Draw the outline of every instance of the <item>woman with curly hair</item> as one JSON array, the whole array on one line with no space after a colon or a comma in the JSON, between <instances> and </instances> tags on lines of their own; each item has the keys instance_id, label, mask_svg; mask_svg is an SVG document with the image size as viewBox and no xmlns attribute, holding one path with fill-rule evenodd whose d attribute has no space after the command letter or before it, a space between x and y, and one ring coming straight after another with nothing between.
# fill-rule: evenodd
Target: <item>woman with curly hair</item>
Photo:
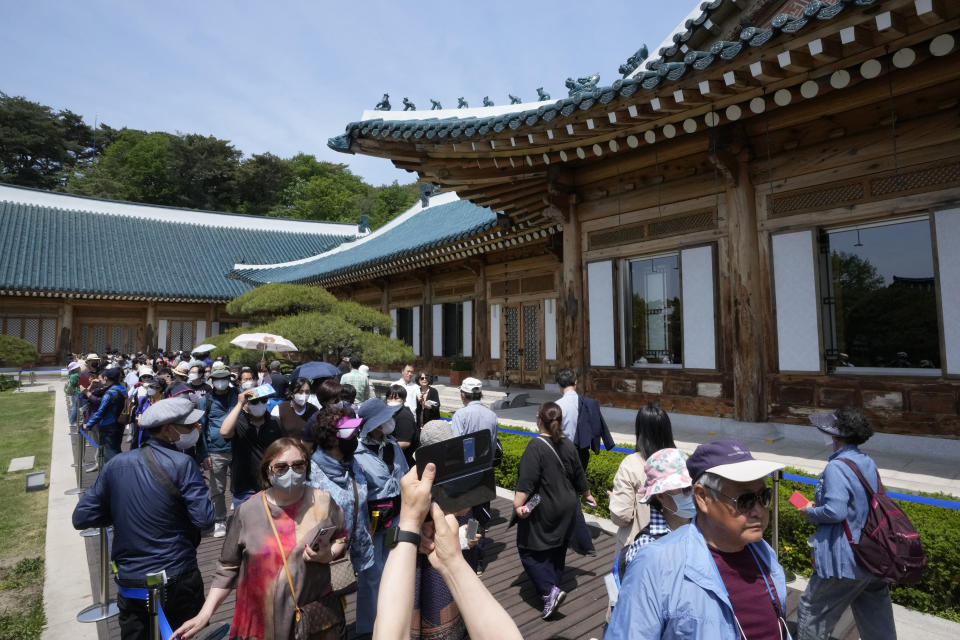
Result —
<instances>
[{"instance_id":1,"label":"woman with curly hair","mask_svg":"<svg viewBox=\"0 0 960 640\"><path fill-rule=\"evenodd\" d=\"M575 446L564 434L562 428L562 411L555 402L546 402L538 409L537 424L540 432L526 447L519 463L514 506L516 515L519 520L517 535L518 554L525 571L544 601L541 617L546 620L557 610L567 594L560 589L566 554L578 512L579 496L588 490L588 484ZM530 498L539 496L539 502L534 500L527 504Z\"/></svg>"},{"instance_id":2,"label":"woman with curly hair","mask_svg":"<svg viewBox=\"0 0 960 640\"><path fill-rule=\"evenodd\" d=\"M875 492L878 488L879 480L876 463L857 448L872 436L873 429L860 410L844 406L832 413L811 414L810 421L819 429L832 453L815 489L815 500L800 509L808 521L818 525L812 537L814 572L800 600L798 610L798 640L809 640L830 637L834 627L847 607L851 607L861 637L881 640L897 638L888 583L874 576L857 563L851 544L859 541L869 510L868 496L858 477L844 460L853 463Z\"/></svg>"}]
</instances>

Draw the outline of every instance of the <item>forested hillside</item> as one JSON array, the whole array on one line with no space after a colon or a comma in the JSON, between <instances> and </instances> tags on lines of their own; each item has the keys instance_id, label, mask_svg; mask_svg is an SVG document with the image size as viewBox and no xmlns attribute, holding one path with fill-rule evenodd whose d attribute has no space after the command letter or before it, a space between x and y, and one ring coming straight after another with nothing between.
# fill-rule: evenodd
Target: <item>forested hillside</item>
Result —
<instances>
[{"instance_id":1,"label":"forested hillside","mask_svg":"<svg viewBox=\"0 0 960 640\"><path fill-rule=\"evenodd\" d=\"M282 217L355 223L365 215L375 229L415 202L419 191L417 184L372 186L351 172L345 165L319 161L313 155L301 153L285 159L269 153L246 156L228 141L195 133L150 132L99 124L93 129L81 116L66 109L57 111L44 105L0 92L0 182L98 197L181 207Z\"/></svg>"}]
</instances>

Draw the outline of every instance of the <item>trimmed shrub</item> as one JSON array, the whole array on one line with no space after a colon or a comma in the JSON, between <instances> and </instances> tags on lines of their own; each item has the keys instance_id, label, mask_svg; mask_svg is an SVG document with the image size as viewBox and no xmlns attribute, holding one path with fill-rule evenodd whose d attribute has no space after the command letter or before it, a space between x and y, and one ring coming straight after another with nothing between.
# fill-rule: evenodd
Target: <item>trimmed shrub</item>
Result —
<instances>
[{"instance_id":1,"label":"trimmed shrub","mask_svg":"<svg viewBox=\"0 0 960 640\"><path fill-rule=\"evenodd\" d=\"M909 608L960 622L960 511L899 501L898 504L912 521L922 540L929 562L922 581L915 585L892 585L891 595L894 602ZM779 559L782 565L797 574L807 576L811 575L810 548L806 542L815 529L815 525L809 523L787 501L796 489L812 500L814 486L785 480L780 483L779 493L780 501ZM619 452L602 450L599 455L591 455L586 475L592 491L599 507L591 512L598 516L609 519L607 489L612 489L613 478L625 454ZM496 470L498 485L511 491L516 487L518 465L524 449L530 443L531 437L501 432L499 438L504 449L503 463ZM787 468L786 472L807 476L804 470ZM948 499L956 499L948 495L919 494ZM771 542L772 529L768 528L765 537Z\"/></svg>"},{"instance_id":2,"label":"trimmed shrub","mask_svg":"<svg viewBox=\"0 0 960 640\"><path fill-rule=\"evenodd\" d=\"M307 311L315 311L330 312L337 303L336 297L321 287L281 283L272 283L255 288L231 300L226 307L227 312L233 315L259 319L270 319L277 316L289 315Z\"/></svg>"},{"instance_id":3,"label":"trimmed shrub","mask_svg":"<svg viewBox=\"0 0 960 640\"><path fill-rule=\"evenodd\" d=\"M371 332L375 330L379 331L381 335L389 336L393 326L393 321L391 317L354 301L338 301L330 313L340 317L350 324L364 331ZM372 362L380 362L374 360L367 358Z\"/></svg>"},{"instance_id":4,"label":"trimmed shrub","mask_svg":"<svg viewBox=\"0 0 960 640\"><path fill-rule=\"evenodd\" d=\"M36 362L39 356L37 351L33 344L24 340L10 336L0 334L0 367L19 367Z\"/></svg>"}]
</instances>

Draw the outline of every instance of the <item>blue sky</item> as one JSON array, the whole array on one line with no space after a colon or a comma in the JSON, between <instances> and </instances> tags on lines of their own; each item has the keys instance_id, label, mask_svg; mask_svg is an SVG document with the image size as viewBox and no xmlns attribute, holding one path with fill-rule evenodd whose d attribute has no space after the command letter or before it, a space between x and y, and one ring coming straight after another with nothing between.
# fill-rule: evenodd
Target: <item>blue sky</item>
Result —
<instances>
[{"instance_id":1,"label":"blue sky","mask_svg":"<svg viewBox=\"0 0 960 640\"><path fill-rule=\"evenodd\" d=\"M7 61L0 77L0 91L79 113L92 125L95 117L111 126L212 135L229 140L247 155L269 151L284 157L302 151L330 161L347 163L354 172L375 184L414 181L415 175L395 169L387 160L340 154L327 149L326 140L389 92L395 109L406 95L423 110L431 97L452 108L461 94L475 107L488 95L498 104L508 103L508 92L532 102L540 85L555 98L564 96L564 78L601 73L601 85L618 79L617 67L646 42L652 51L700 0L566 1L405 2L183 1L146 2L102 0L75 2L5 0L0 23L0 54Z\"/></svg>"}]
</instances>

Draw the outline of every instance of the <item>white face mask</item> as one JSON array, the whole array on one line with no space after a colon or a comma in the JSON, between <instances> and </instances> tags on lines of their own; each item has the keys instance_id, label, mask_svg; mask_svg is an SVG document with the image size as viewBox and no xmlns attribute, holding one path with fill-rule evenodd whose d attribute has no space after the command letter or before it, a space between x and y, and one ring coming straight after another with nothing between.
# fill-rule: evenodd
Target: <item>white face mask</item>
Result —
<instances>
[{"instance_id":1,"label":"white face mask","mask_svg":"<svg viewBox=\"0 0 960 640\"><path fill-rule=\"evenodd\" d=\"M195 373L189 373L187 379L188 383L192 384L200 378L199 374Z\"/></svg>"},{"instance_id":2,"label":"white face mask","mask_svg":"<svg viewBox=\"0 0 960 640\"><path fill-rule=\"evenodd\" d=\"M305 481L305 473L298 473L292 467L283 474L278 474L272 471L270 473L270 482L271 486L288 492L303 485Z\"/></svg>"},{"instance_id":3,"label":"white face mask","mask_svg":"<svg viewBox=\"0 0 960 640\"><path fill-rule=\"evenodd\" d=\"M229 380L223 379L215 379L213 382L213 386L215 390L221 391L225 390L229 388L230 384Z\"/></svg>"},{"instance_id":4,"label":"white face mask","mask_svg":"<svg viewBox=\"0 0 960 640\"><path fill-rule=\"evenodd\" d=\"M197 444L200 434L197 429L192 429L188 434L180 434L180 438L174 443L177 448L182 451L189 449Z\"/></svg>"},{"instance_id":5,"label":"white face mask","mask_svg":"<svg viewBox=\"0 0 960 640\"><path fill-rule=\"evenodd\" d=\"M146 397L148 394L147 387L143 386L142 386L137 389L137 397L140 398Z\"/></svg>"},{"instance_id":6,"label":"white face mask","mask_svg":"<svg viewBox=\"0 0 960 640\"><path fill-rule=\"evenodd\" d=\"M294 395L294 401L297 405L301 406L305 405L308 399L308 394L304 393L299 393Z\"/></svg>"},{"instance_id":7,"label":"white face mask","mask_svg":"<svg viewBox=\"0 0 960 640\"><path fill-rule=\"evenodd\" d=\"M382 432L385 436L392 434L395 429L395 422L393 417L386 422L382 424L380 428L381 428Z\"/></svg>"},{"instance_id":8,"label":"white face mask","mask_svg":"<svg viewBox=\"0 0 960 640\"><path fill-rule=\"evenodd\" d=\"M673 513L678 516L684 518L693 518L696 514L696 508L693 495L687 495L679 494L670 496L675 503L676 509ZM665 509L670 510L666 505L663 505Z\"/></svg>"},{"instance_id":9,"label":"white face mask","mask_svg":"<svg viewBox=\"0 0 960 640\"><path fill-rule=\"evenodd\" d=\"M246 381L241 384L241 389L245 391L254 388L256 385L256 383L252 381Z\"/></svg>"},{"instance_id":10,"label":"white face mask","mask_svg":"<svg viewBox=\"0 0 960 640\"><path fill-rule=\"evenodd\" d=\"M248 404L247 410L252 416L257 417L261 417L265 415L267 407L262 403L257 404Z\"/></svg>"},{"instance_id":11,"label":"white face mask","mask_svg":"<svg viewBox=\"0 0 960 640\"><path fill-rule=\"evenodd\" d=\"M386 402L387 406L392 407L398 407L404 404L403 401L397 400L393 400L395 401L390 401Z\"/></svg>"}]
</instances>

